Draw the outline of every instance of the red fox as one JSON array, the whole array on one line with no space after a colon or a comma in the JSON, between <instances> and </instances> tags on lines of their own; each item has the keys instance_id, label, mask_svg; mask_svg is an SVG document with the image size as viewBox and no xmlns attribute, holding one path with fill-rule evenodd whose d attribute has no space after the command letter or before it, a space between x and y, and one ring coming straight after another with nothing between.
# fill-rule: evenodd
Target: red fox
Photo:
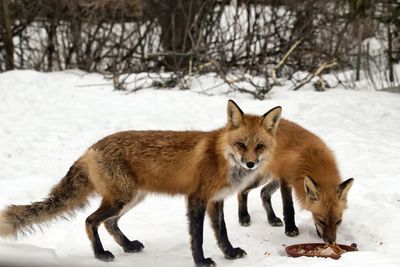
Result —
<instances>
[{"instance_id":1,"label":"red fox","mask_svg":"<svg viewBox=\"0 0 400 267\"><path fill-rule=\"evenodd\" d=\"M300 233L295 223L292 196L291 191L293 187L301 206L301 207L311 212L318 235L326 242L331 243L336 242L336 231L342 220L342 214L347 205L347 194L355 179L351 178L343 182L340 181L340 176L333 153L320 138L295 123L282 119L276 132L276 146L271 160L267 168L272 179L261 191L262 202L267 214L269 223L273 226L283 226L282 221L275 214L271 204L271 196L280 186L283 203L283 211L286 236L296 236ZM263 179L258 179L255 183L238 194L239 206L239 222L245 226L250 224L250 217L247 207L247 199L249 191L263 183Z\"/></svg>"},{"instance_id":2,"label":"red fox","mask_svg":"<svg viewBox=\"0 0 400 267\"><path fill-rule=\"evenodd\" d=\"M159 193L172 195L181 194L186 196L187 202L192 254L196 265L201 266L215 266L214 261L210 258L205 258L203 252L203 228L205 212L210 216L212 226L219 246L227 259L241 258L247 253L242 249L233 247L228 238L223 211L223 199L229 194L243 189L255 181L258 174L263 172L272 155L275 132L281 116L281 107L276 107L261 116L245 114L231 99L227 107L228 122L224 128L208 132L192 131L183 132L171 131L128 131L115 133L102 139L89 148L72 166L66 175L52 190L47 199L27 205L11 205L0 213L0 236L11 236L30 228L34 225L46 222L82 206L86 203L89 195L96 192L102 199L100 207L86 219L86 232L91 242L95 257L104 261L111 261L114 257L111 252L104 250L98 234L98 227L102 223L118 244L127 252L139 252L145 246L137 240L131 241L123 234L118 225L118 221L123 214L143 200L148 193Z\"/></svg>"}]
</instances>

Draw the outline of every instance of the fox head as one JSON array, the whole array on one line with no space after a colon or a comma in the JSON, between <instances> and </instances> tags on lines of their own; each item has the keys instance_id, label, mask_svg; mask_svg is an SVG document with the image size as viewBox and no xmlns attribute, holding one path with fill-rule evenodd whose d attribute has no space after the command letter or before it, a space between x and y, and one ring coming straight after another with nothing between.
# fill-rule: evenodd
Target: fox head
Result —
<instances>
[{"instance_id":1,"label":"fox head","mask_svg":"<svg viewBox=\"0 0 400 267\"><path fill-rule=\"evenodd\" d=\"M228 118L227 125L226 144L224 148L224 153L231 165L249 171L255 170L269 159L271 156L275 141L275 134L281 115L282 109L278 106L272 109L263 115L259 116L245 114L234 101L230 100L228 101L227 112Z\"/></svg>"},{"instance_id":2,"label":"fox head","mask_svg":"<svg viewBox=\"0 0 400 267\"><path fill-rule=\"evenodd\" d=\"M306 196L305 208L311 211L318 235L327 243L332 243L336 242L336 233L338 228L342 221L342 215L344 210L347 206L347 195L355 179L351 178L343 182L336 186L330 186L324 187L320 186L311 178L306 176L304 180L304 185Z\"/></svg>"}]
</instances>

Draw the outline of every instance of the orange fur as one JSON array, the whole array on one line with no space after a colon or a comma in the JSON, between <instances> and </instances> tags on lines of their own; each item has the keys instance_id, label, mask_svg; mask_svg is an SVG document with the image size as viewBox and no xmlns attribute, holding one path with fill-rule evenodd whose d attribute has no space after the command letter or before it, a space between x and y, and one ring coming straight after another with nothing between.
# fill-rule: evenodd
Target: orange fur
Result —
<instances>
[{"instance_id":1,"label":"orange fur","mask_svg":"<svg viewBox=\"0 0 400 267\"><path fill-rule=\"evenodd\" d=\"M277 130L276 137L276 143L275 152L268 168L273 177L278 177L294 187L296 195L302 207L306 209L310 209L310 204L307 200L304 188L304 177L309 176L315 181L323 192L335 191L341 180L339 171L333 153L319 137L293 122L282 119Z\"/></svg>"},{"instance_id":2,"label":"orange fur","mask_svg":"<svg viewBox=\"0 0 400 267\"><path fill-rule=\"evenodd\" d=\"M264 176L271 175L272 179L278 180L281 185L282 192L289 192L282 187L289 186L289 190L293 188L302 208L312 212L315 224L319 233L326 242L334 242L336 238L336 230L341 221L343 212L347 205L347 193L353 182L352 178L341 183L341 177L333 153L328 147L319 137L293 122L283 119L282 118L276 132L276 144L272 158L267 167ZM239 203L239 219L242 225L248 225L250 218L247 211L247 192L263 182L260 181L238 195ZM280 220L271 215L270 196L273 192L272 186L266 186L262 191L263 202L271 218L269 218L270 223L277 226L282 224ZM294 212L290 207L285 216L292 217L293 220L289 219L290 225L286 232L290 236L298 235L298 231L294 223ZM283 197L284 202L286 201L291 202L290 192L284 194L287 200Z\"/></svg>"},{"instance_id":3,"label":"orange fur","mask_svg":"<svg viewBox=\"0 0 400 267\"><path fill-rule=\"evenodd\" d=\"M230 185L229 174L231 167L229 160L230 149L235 151L243 157L245 153L235 148L238 140L249 139L250 145L255 146L255 141L262 141L272 149L266 149L262 151L265 159L270 157L274 143L273 136L264 129L261 123L261 118L257 116L245 115L243 126L235 129L225 128L209 132L190 131L186 132L158 131L130 131L113 134L101 140L92 146L85 154L81 160L85 162L90 174L89 177L97 192L107 199L119 198L122 191L130 192L138 189L150 192L170 194L182 194L187 195L196 194L202 199L211 199L215 193ZM110 175L109 169L118 173ZM119 176L118 181L111 176Z\"/></svg>"},{"instance_id":4,"label":"orange fur","mask_svg":"<svg viewBox=\"0 0 400 267\"><path fill-rule=\"evenodd\" d=\"M150 192L173 195L182 194L197 201L199 207L221 200L231 192L241 190L256 180L257 176L264 172L273 152L275 131L280 118L281 108L276 108L261 116L245 115L233 101L228 101L228 121L226 127L211 132L191 131L184 132L170 131L128 131L115 133L100 140L88 149L86 153L72 166L70 171L62 181L51 192L49 199L29 205L11 206L0 214L0 234L14 234L32 225L54 218L84 202L89 194L95 190L102 198L102 203L99 209L86 219L86 229L97 258L108 261L113 259L112 253L104 250L98 237L97 228L102 222L106 222L106 227L120 245L127 251L138 251L143 248L142 244L131 242L122 234L117 225L118 218L138 203ZM239 250L232 250L222 236L222 244L227 257L236 258ZM216 227L226 227L218 225L222 221L214 219ZM200 262L205 261L201 255L194 259ZM237 144L245 142L246 150ZM69 186L70 182L78 186ZM73 190L74 194L70 194L69 190ZM215 212L210 213L218 216Z\"/></svg>"}]
</instances>

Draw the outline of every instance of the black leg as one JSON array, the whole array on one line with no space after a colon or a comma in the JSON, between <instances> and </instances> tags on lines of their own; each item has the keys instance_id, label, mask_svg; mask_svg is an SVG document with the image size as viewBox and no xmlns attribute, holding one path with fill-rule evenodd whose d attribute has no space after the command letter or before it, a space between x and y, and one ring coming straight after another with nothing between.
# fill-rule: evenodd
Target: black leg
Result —
<instances>
[{"instance_id":1,"label":"black leg","mask_svg":"<svg viewBox=\"0 0 400 267\"><path fill-rule=\"evenodd\" d=\"M238 211L239 223L243 226L249 226L251 221L251 219L250 215L248 211L248 195L251 190L259 186L262 182L262 178L258 177L255 182L238 194Z\"/></svg>"},{"instance_id":2,"label":"black leg","mask_svg":"<svg viewBox=\"0 0 400 267\"><path fill-rule=\"evenodd\" d=\"M322 238L322 236L319 230L318 229L317 225L315 224L316 231L319 237Z\"/></svg>"},{"instance_id":3,"label":"black leg","mask_svg":"<svg viewBox=\"0 0 400 267\"><path fill-rule=\"evenodd\" d=\"M196 266L216 266L215 262L210 258L204 258L203 247L203 230L205 213L207 205L206 201L199 200L198 198L190 196L188 199L188 209L189 227L189 231L191 238L191 246L193 258L195 262Z\"/></svg>"},{"instance_id":4,"label":"black leg","mask_svg":"<svg viewBox=\"0 0 400 267\"><path fill-rule=\"evenodd\" d=\"M243 226L249 226L250 224L251 218L248 212L248 207L247 203L248 199L248 192L243 191L238 194L238 211L239 223Z\"/></svg>"},{"instance_id":5,"label":"black leg","mask_svg":"<svg viewBox=\"0 0 400 267\"><path fill-rule=\"evenodd\" d=\"M118 225L118 221L121 217L112 217L114 218L107 219L104 223L104 225L108 232L112 235L114 239L124 250L126 252L132 253L141 251L144 247L144 246L141 242L137 240L131 241L126 237L120 229Z\"/></svg>"},{"instance_id":6,"label":"black leg","mask_svg":"<svg viewBox=\"0 0 400 267\"><path fill-rule=\"evenodd\" d=\"M209 203L207 211L210 217L213 230L219 246L226 258L230 259L234 259L243 257L247 253L243 249L239 248L233 248L228 238L225 221L224 220L223 206L224 202L222 201L213 202Z\"/></svg>"},{"instance_id":7,"label":"black leg","mask_svg":"<svg viewBox=\"0 0 400 267\"><path fill-rule=\"evenodd\" d=\"M98 233L98 226L105 220L111 217L116 216L121 209L123 205L113 205L109 202L103 201L101 205L98 210L97 210L86 219L86 231L91 242L95 257L101 260L106 261L111 261L114 259L114 255L109 251L105 251L103 247L100 239Z\"/></svg>"},{"instance_id":8,"label":"black leg","mask_svg":"<svg viewBox=\"0 0 400 267\"><path fill-rule=\"evenodd\" d=\"M285 234L288 236L293 237L298 235L299 231L295 223L295 213L293 205L292 194L291 188L289 187L287 183L283 182L281 182L281 191L283 203L283 210L285 226Z\"/></svg>"},{"instance_id":9,"label":"black leg","mask_svg":"<svg viewBox=\"0 0 400 267\"><path fill-rule=\"evenodd\" d=\"M283 226L283 223L281 219L276 216L272 206L271 199L272 194L276 192L276 191L279 187L279 181L275 180L271 180L266 186L262 188L261 193L261 197L264 208L266 210L268 221L272 226Z\"/></svg>"}]
</instances>

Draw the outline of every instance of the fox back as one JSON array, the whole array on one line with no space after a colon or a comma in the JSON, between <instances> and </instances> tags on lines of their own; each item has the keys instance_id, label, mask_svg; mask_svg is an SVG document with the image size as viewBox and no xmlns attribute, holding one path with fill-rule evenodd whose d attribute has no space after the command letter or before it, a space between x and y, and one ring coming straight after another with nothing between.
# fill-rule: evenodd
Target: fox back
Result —
<instances>
[{"instance_id":1,"label":"fox back","mask_svg":"<svg viewBox=\"0 0 400 267\"><path fill-rule=\"evenodd\" d=\"M182 132L170 131L129 131L116 133L102 139L92 146L82 158L89 170L91 182L100 194L112 198L109 188L123 188L128 191L140 190L148 192L189 195L195 192L205 199L220 199L232 191L236 191L252 182L267 164L273 151L275 130L280 116L280 107L260 116L244 114L232 100L228 106L228 122L225 128L209 132L193 131Z\"/></svg>"}]
</instances>

